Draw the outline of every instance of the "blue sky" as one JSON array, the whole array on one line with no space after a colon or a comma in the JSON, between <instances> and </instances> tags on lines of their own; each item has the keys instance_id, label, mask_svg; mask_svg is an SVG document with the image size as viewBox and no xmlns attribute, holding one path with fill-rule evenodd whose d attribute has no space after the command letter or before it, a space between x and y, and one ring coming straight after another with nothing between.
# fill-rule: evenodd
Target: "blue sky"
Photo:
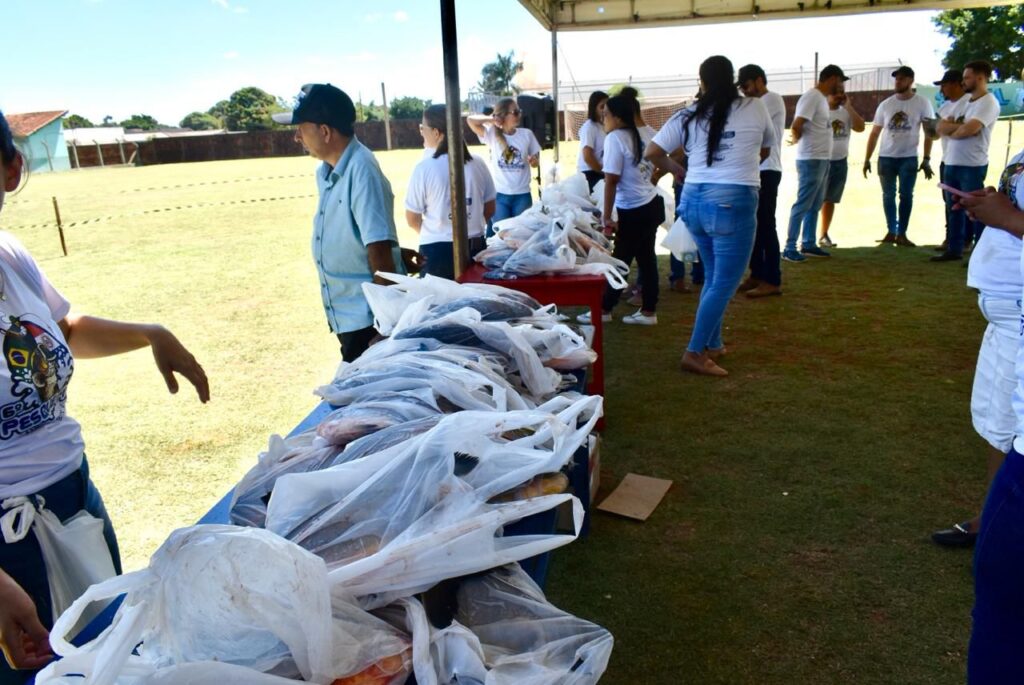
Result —
<instances>
[{"instance_id":1,"label":"blue sky","mask_svg":"<svg viewBox=\"0 0 1024 685\"><path fill-rule=\"evenodd\" d=\"M174 0L4 0L3 25L15 29L8 35L7 64L0 81L0 108L10 113L65 108L99 122L107 113L120 120L133 113L150 113L165 123L175 123L192 110L205 110L237 88L253 85L289 99L305 82L330 81L357 98L380 101L380 82L386 82L389 98L407 94L442 101L444 92L437 0ZM708 26L560 34L560 77L566 79L570 68L576 79L620 82L631 76L691 75L708 54L726 54L737 64L757 62L769 70L813 65L814 50L822 51L821 63L858 64L901 60L914 66L921 80L932 80L941 74L940 60L949 42L930 25L931 12L902 12L851 17L757 22ZM460 0L457 4L462 89L464 93L479 77L480 68L498 52L514 50L537 82L550 83L550 37L516 0Z\"/></svg>"}]
</instances>

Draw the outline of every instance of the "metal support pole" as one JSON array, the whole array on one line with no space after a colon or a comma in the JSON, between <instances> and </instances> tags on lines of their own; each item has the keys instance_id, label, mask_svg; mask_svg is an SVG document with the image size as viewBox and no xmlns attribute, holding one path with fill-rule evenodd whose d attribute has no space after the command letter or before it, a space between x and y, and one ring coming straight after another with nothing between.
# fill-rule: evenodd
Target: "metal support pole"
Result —
<instances>
[{"instance_id":1,"label":"metal support pole","mask_svg":"<svg viewBox=\"0 0 1024 685\"><path fill-rule=\"evenodd\" d=\"M558 79L557 48L557 26L552 19L551 39L552 61L552 94L554 114L554 123L553 128L554 138L553 157L555 163L559 162L559 145L560 137L559 114Z\"/></svg>"},{"instance_id":2,"label":"metal support pole","mask_svg":"<svg viewBox=\"0 0 1024 685\"><path fill-rule=\"evenodd\" d=\"M99 142L94 140L95 146L96 146L97 154L99 160L99 164L101 167L105 166L103 157L103 153L101 145Z\"/></svg>"},{"instance_id":3,"label":"metal support pole","mask_svg":"<svg viewBox=\"0 0 1024 685\"><path fill-rule=\"evenodd\" d=\"M383 106L383 112L385 129L386 145L387 150L392 150L392 140L388 107L385 86L384 82L381 82L381 86Z\"/></svg>"},{"instance_id":4,"label":"metal support pole","mask_svg":"<svg viewBox=\"0 0 1024 685\"><path fill-rule=\"evenodd\" d=\"M74 167L79 170L81 167L77 149L77 144L73 141L70 147L71 147L72 157L74 161Z\"/></svg>"},{"instance_id":5,"label":"metal support pole","mask_svg":"<svg viewBox=\"0 0 1024 685\"><path fill-rule=\"evenodd\" d=\"M814 54L814 71L812 77L813 82L817 83L819 72L820 74L819 65L819 53L816 51Z\"/></svg>"},{"instance_id":6,"label":"metal support pole","mask_svg":"<svg viewBox=\"0 0 1024 685\"><path fill-rule=\"evenodd\" d=\"M470 264L464 168L462 111L459 78L455 0L440 0L446 101L446 116L449 165L454 271L457 280L466 271Z\"/></svg>"},{"instance_id":7,"label":"metal support pole","mask_svg":"<svg viewBox=\"0 0 1024 685\"><path fill-rule=\"evenodd\" d=\"M64 256L68 255L61 217L57 199L55 196L52 196L52 201L62 249Z\"/></svg>"}]
</instances>

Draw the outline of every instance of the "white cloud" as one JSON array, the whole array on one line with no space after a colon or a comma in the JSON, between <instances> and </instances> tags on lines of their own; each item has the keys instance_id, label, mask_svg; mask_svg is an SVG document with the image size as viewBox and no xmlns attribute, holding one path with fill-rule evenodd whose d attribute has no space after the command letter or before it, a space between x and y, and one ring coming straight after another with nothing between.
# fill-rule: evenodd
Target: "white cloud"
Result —
<instances>
[{"instance_id":1,"label":"white cloud","mask_svg":"<svg viewBox=\"0 0 1024 685\"><path fill-rule=\"evenodd\" d=\"M248 8L241 5L234 5L228 0L211 0L211 3L227 11L239 14L243 14L248 12Z\"/></svg>"},{"instance_id":2,"label":"white cloud","mask_svg":"<svg viewBox=\"0 0 1024 685\"><path fill-rule=\"evenodd\" d=\"M376 12L364 16L364 22L369 23L375 23L382 19L383 17L382 13Z\"/></svg>"},{"instance_id":3,"label":"white cloud","mask_svg":"<svg viewBox=\"0 0 1024 685\"><path fill-rule=\"evenodd\" d=\"M392 17L395 22L403 23L409 20L409 16L408 13L402 10L400 10L393 13Z\"/></svg>"},{"instance_id":4,"label":"white cloud","mask_svg":"<svg viewBox=\"0 0 1024 685\"><path fill-rule=\"evenodd\" d=\"M227 52L223 54L224 59L231 60L237 59L239 57L239 53L233 50Z\"/></svg>"}]
</instances>

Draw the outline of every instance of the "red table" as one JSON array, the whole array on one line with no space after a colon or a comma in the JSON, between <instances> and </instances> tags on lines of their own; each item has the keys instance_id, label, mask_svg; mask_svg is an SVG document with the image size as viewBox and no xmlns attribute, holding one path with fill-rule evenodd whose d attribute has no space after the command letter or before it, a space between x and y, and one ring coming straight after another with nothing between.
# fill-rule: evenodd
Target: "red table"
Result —
<instances>
[{"instance_id":1,"label":"red table","mask_svg":"<svg viewBox=\"0 0 1024 685\"><path fill-rule=\"evenodd\" d=\"M559 306L589 306L594 329L593 348L597 354L588 388L590 394L604 395L604 381L602 335L602 311L601 302L606 283L604 276L598 275L552 275L520 277L509 280L487 280L482 275L488 270L479 264L474 264L462 276L459 280L464 283L485 283L502 286L528 294L543 305L552 304Z\"/></svg>"}]
</instances>

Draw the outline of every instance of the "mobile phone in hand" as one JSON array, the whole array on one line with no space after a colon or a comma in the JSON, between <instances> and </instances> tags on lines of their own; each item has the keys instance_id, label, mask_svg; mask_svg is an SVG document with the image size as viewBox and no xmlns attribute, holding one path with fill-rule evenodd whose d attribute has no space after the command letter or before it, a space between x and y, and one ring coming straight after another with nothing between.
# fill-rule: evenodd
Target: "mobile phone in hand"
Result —
<instances>
[{"instance_id":1,"label":"mobile phone in hand","mask_svg":"<svg viewBox=\"0 0 1024 685\"><path fill-rule=\"evenodd\" d=\"M953 187L947 184L943 183L937 183L938 187L944 191L948 192L953 195L958 197L967 198L972 197L972 194Z\"/></svg>"}]
</instances>

